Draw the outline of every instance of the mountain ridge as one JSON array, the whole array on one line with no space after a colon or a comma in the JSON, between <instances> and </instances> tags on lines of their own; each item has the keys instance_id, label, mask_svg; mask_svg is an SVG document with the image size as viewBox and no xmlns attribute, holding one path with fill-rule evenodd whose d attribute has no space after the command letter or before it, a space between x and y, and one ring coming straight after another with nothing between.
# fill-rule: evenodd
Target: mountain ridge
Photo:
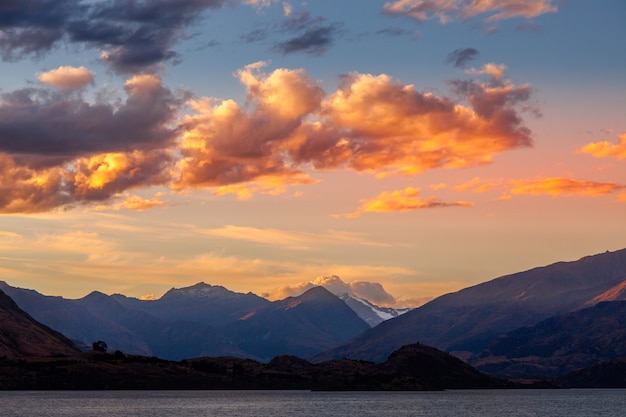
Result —
<instances>
[{"instance_id":1,"label":"mountain ridge","mask_svg":"<svg viewBox=\"0 0 626 417\"><path fill-rule=\"evenodd\" d=\"M198 356L230 356L245 357L257 360L268 360L279 354L289 354L308 356L346 341L369 326L342 301L322 287L315 287L299 296L271 302L253 294L236 293L219 286L212 286L201 282L190 287L170 290L162 300L143 301L118 294L109 296L96 290L77 300L45 296L33 290L14 288L1 281L0 286L42 322L65 334L87 349L94 340L105 340L111 349L139 355L152 355L172 360Z\"/></svg>"},{"instance_id":2,"label":"mountain ridge","mask_svg":"<svg viewBox=\"0 0 626 417\"><path fill-rule=\"evenodd\" d=\"M531 325L549 317L581 308L592 299L614 287L626 279L626 249L583 257L577 261L559 262L504 276L444 295L399 317L388 320L335 348L316 356L314 360L326 360L343 357L377 361L383 361L394 349L405 344L419 342L445 351L479 353L497 336L521 326Z\"/></svg>"},{"instance_id":3,"label":"mountain ridge","mask_svg":"<svg viewBox=\"0 0 626 417\"><path fill-rule=\"evenodd\" d=\"M71 341L60 333L38 322L34 318L24 311L6 294L0 288L0 357L10 358L40 356L55 356L76 354L78 350Z\"/></svg>"}]
</instances>

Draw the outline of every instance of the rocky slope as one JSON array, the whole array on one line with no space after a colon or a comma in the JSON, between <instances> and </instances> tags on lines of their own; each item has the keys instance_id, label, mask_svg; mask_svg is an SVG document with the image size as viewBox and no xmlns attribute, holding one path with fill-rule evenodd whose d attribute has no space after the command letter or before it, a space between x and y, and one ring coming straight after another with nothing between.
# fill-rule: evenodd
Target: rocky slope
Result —
<instances>
[{"instance_id":1,"label":"rocky slope","mask_svg":"<svg viewBox=\"0 0 626 417\"><path fill-rule=\"evenodd\" d=\"M0 357L14 358L19 357L68 355L75 354L79 351L71 341L59 333L43 325L19 308L12 299L0 290Z\"/></svg>"}]
</instances>

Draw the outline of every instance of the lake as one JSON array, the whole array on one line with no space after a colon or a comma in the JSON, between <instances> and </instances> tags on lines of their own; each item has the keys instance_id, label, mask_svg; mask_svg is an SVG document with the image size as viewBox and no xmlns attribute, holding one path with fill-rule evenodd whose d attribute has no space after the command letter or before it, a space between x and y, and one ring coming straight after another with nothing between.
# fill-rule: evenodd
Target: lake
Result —
<instances>
[{"instance_id":1,"label":"lake","mask_svg":"<svg viewBox=\"0 0 626 417\"><path fill-rule=\"evenodd\" d=\"M352 416L473 417L503 416L580 417L623 417L626 409L626 389L580 389L576 390L467 390L432 392L320 392L298 391L0 391L0 416L130 417L195 416L245 417L256 416L309 416L313 417L334 416L348 417Z\"/></svg>"}]
</instances>

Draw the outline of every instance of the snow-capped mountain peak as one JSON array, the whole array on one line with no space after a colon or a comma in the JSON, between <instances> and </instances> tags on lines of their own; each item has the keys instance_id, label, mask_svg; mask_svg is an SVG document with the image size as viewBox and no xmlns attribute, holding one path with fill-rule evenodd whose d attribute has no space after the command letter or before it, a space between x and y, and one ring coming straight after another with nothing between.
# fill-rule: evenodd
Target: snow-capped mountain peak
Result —
<instances>
[{"instance_id":1,"label":"snow-capped mountain peak","mask_svg":"<svg viewBox=\"0 0 626 417\"><path fill-rule=\"evenodd\" d=\"M337 296L344 301L350 308L356 312L359 317L365 321L370 327L374 327L382 322L401 315L411 310L410 308L398 309L386 307L381 307L374 304L365 299L357 297L355 295L348 293L344 293Z\"/></svg>"}]
</instances>

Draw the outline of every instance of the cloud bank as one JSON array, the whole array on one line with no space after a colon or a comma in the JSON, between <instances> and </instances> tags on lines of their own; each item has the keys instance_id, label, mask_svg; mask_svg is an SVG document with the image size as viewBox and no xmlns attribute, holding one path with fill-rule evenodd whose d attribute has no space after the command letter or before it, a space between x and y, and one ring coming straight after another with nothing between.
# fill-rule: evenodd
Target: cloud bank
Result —
<instances>
[{"instance_id":1,"label":"cloud bank","mask_svg":"<svg viewBox=\"0 0 626 417\"><path fill-rule=\"evenodd\" d=\"M36 212L113 199L132 189L161 185L179 191L191 188L209 188L214 195L236 194L240 198L249 198L256 192L275 194L284 192L288 186L314 184L313 172L346 169L382 176L393 175L411 176L434 168L463 168L491 163L496 154L531 145L531 135L520 114L531 93L529 85L516 85L504 78L504 67L493 64L497 71L481 69L469 73L485 79L451 80L451 97L420 92L412 85L406 85L386 74L379 75L352 73L343 75L337 89L328 93L302 69L280 68L266 72L267 62L257 62L244 67L235 74L246 90L246 101L242 106L233 100L197 97L185 101L162 84L159 75L146 73L133 76L125 83L123 100L100 92L95 103L84 100L83 91L95 75L85 68L62 67L38 75L43 85L20 89L0 95L0 173L4 191L0 212ZM386 200L386 207L437 207L469 204L462 202L444 203L431 198L422 201L411 190L377 197ZM375 202L365 202L359 212L374 211Z\"/></svg>"},{"instance_id":2,"label":"cloud bank","mask_svg":"<svg viewBox=\"0 0 626 417\"><path fill-rule=\"evenodd\" d=\"M179 55L172 48L181 38L188 27L200 18L206 10L218 8L224 4L226 0L105 0L95 1L73 0L30 0L3 2L0 6L0 57L5 60L16 60L29 56L40 57L62 44L67 44L100 50L102 60L119 73L134 73L154 69L156 65L175 59Z\"/></svg>"},{"instance_id":3,"label":"cloud bank","mask_svg":"<svg viewBox=\"0 0 626 417\"><path fill-rule=\"evenodd\" d=\"M387 293L381 284L377 282L357 281L346 283L339 277L334 274L329 276L320 276L309 282L304 282L293 286L283 287L264 294L264 296L273 299L283 299L290 296L297 296L316 286L322 286L335 295L349 294L366 299L375 304L381 306L396 306L397 300L391 294Z\"/></svg>"}]
</instances>

